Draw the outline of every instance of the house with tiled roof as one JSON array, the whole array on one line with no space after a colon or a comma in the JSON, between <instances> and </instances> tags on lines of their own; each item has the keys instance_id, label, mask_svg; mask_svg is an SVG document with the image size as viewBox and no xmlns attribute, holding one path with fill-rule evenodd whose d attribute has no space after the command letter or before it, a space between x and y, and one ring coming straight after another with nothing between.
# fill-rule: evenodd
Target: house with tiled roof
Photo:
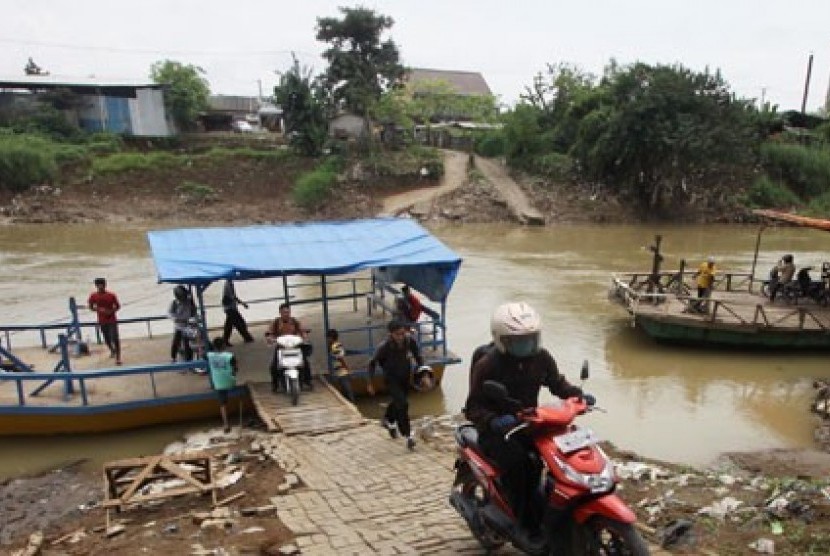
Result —
<instances>
[{"instance_id":1,"label":"house with tiled roof","mask_svg":"<svg viewBox=\"0 0 830 556\"><path fill-rule=\"evenodd\" d=\"M439 82L445 82L450 86L455 94L465 96L484 95L492 95L490 88L480 72L419 68L411 68L407 75L406 80L417 96L420 84Z\"/></svg>"}]
</instances>

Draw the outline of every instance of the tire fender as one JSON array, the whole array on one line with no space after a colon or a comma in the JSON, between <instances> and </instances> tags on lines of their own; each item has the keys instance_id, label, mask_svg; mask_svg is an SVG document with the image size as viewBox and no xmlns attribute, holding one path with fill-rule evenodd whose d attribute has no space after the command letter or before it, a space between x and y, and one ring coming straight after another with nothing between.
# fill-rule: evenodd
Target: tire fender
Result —
<instances>
[{"instance_id":1,"label":"tire fender","mask_svg":"<svg viewBox=\"0 0 830 556\"><path fill-rule=\"evenodd\" d=\"M626 524L633 524L636 520L636 516L632 510L616 495L608 495L592 500L578 507L574 511L574 519L578 524L583 524L590 518L595 515L602 515Z\"/></svg>"}]
</instances>

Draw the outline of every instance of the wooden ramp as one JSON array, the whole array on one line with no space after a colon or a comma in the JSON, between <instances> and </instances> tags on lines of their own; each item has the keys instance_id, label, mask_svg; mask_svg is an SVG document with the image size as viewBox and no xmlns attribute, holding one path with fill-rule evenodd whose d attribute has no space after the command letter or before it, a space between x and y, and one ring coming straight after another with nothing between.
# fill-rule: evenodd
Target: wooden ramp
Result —
<instances>
[{"instance_id":1,"label":"wooden ramp","mask_svg":"<svg viewBox=\"0 0 830 556\"><path fill-rule=\"evenodd\" d=\"M364 424L365 420L356 408L322 378L318 377L314 379L314 390L301 392L298 406L292 406L289 397L284 393L272 393L270 382L247 383L252 402L259 416L269 431L279 431L289 435L304 434L314 435L357 427Z\"/></svg>"}]
</instances>

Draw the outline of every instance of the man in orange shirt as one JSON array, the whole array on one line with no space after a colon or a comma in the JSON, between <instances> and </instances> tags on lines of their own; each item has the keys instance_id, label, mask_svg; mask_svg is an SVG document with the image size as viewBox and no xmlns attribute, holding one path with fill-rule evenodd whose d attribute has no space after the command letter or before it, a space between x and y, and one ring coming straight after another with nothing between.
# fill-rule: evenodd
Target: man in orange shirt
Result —
<instances>
[{"instance_id":1,"label":"man in orange shirt","mask_svg":"<svg viewBox=\"0 0 830 556\"><path fill-rule=\"evenodd\" d=\"M118 322L116 314L120 308L120 304L116 295L106 289L106 279L97 277L94 281L97 290L89 296L88 303L89 309L96 312L100 329L106 344L110 351L110 357L114 357L116 365L121 365L121 351L118 327Z\"/></svg>"}]
</instances>

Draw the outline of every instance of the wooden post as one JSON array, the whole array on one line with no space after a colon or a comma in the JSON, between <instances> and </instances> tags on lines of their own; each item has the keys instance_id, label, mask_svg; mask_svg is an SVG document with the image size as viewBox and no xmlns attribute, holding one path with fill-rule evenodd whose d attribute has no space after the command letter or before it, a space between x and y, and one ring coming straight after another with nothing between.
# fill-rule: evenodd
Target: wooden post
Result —
<instances>
[{"instance_id":1,"label":"wooden post","mask_svg":"<svg viewBox=\"0 0 830 556\"><path fill-rule=\"evenodd\" d=\"M749 288L750 294L753 290L753 286L755 278L755 274L760 245L761 237L763 231L766 226L762 224L759 229L757 234L754 254L753 259L752 267L750 275L750 281Z\"/></svg>"}]
</instances>

